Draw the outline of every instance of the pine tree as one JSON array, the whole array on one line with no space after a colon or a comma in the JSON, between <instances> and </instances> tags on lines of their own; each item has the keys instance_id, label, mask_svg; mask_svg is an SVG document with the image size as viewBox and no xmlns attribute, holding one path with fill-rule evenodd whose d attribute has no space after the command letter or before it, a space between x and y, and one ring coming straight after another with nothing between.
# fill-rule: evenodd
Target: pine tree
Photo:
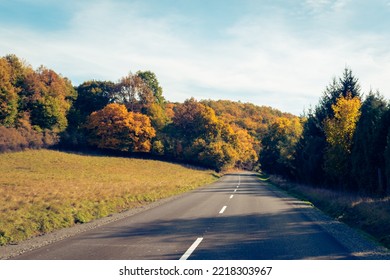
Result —
<instances>
[{"instance_id":1,"label":"pine tree","mask_svg":"<svg viewBox=\"0 0 390 280\"><path fill-rule=\"evenodd\" d=\"M324 162L327 145L324 125L324 121L334 117L334 112L332 108L340 97L346 98L347 96L360 98L361 94L358 79L353 75L352 70L345 68L342 77L338 78L333 78L332 82L327 86L317 106L308 115L301 138L296 147L295 158L295 168L298 179L310 184L322 184L327 181L327 175L324 170Z\"/></svg>"},{"instance_id":2,"label":"pine tree","mask_svg":"<svg viewBox=\"0 0 390 280\"><path fill-rule=\"evenodd\" d=\"M387 109L387 103L382 96L378 92L374 93L371 91L361 106L361 116L357 125L351 156L351 172L353 180L351 186L356 191L366 194L370 194L377 193L380 188L382 178L377 176L385 171L383 166L384 160L383 155L384 151L376 143L378 139L382 118Z\"/></svg>"}]
</instances>

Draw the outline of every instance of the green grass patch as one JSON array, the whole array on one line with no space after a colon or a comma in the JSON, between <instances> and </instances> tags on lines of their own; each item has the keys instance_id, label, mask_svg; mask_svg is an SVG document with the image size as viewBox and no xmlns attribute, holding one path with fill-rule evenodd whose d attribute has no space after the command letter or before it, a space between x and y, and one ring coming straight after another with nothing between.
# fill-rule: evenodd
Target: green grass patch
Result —
<instances>
[{"instance_id":1,"label":"green grass patch","mask_svg":"<svg viewBox=\"0 0 390 280\"><path fill-rule=\"evenodd\" d=\"M158 161L126 158L82 155L46 150L0 154L0 245L15 243L28 238L50 232L54 230L71 226L77 223L85 223L95 219L143 205L164 198L182 193L215 181L219 176L212 171L195 169L181 165Z\"/></svg>"}]
</instances>

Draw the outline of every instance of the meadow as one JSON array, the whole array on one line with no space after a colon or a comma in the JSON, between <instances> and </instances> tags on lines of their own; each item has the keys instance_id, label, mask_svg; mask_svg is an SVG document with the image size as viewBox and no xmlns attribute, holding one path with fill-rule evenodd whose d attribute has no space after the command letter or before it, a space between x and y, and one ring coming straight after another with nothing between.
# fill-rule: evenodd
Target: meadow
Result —
<instances>
[{"instance_id":1,"label":"meadow","mask_svg":"<svg viewBox=\"0 0 390 280\"><path fill-rule=\"evenodd\" d=\"M60 228L69 227L77 223L85 223L95 219L136 207L164 198L182 193L217 180L217 175L212 171L193 168L186 166L153 160L76 154L47 150L31 150L22 152L0 154L0 245L13 244L29 238L47 233Z\"/></svg>"}]
</instances>

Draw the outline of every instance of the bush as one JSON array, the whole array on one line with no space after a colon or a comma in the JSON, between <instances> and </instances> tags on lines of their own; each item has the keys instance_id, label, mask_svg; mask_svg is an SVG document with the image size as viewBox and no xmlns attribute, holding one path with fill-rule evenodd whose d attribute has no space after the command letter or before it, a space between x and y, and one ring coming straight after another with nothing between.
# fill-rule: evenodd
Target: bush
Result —
<instances>
[{"instance_id":1,"label":"bush","mask_svg":"<svg viewBox=\"0 0 390 280\"><path fill-rule=\"evenodd\" d=\"M32 149L47 148L57 144L59 139L57 134L53 132L46 130L42 132L36 131L30 127L8 128L0 125L0 153L15 151L21 151L29 148Z\"/></svg>"}]
</instances>

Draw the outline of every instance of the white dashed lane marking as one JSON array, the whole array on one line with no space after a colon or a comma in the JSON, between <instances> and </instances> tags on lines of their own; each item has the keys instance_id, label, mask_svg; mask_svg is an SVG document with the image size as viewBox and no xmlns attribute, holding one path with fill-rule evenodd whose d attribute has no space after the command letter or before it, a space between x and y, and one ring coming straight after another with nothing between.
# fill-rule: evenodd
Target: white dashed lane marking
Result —
<instances>
[{"instance_id":1,"label":"white dashed lane marking","mask_svg":"<svg viewBox=\"0 0 390 280\"><path fill-rule=\"evenodd\" d=\"M227 206L223 206L219 213L220 214L224 213L225 209L226 211Z\"/></svg>"},{"instance_id":2,"label":"white dashed lane marking","mask_svg":"<svg viewBox=\"0 0 390 280\"><path fill-rule=\"evenodd\" d=\"M193 252L198 246L201 242L202 242L203 238L197 238L196 240L191 246L184 254L179 260L187 260Z\"/></svg>"}]
</instances>

